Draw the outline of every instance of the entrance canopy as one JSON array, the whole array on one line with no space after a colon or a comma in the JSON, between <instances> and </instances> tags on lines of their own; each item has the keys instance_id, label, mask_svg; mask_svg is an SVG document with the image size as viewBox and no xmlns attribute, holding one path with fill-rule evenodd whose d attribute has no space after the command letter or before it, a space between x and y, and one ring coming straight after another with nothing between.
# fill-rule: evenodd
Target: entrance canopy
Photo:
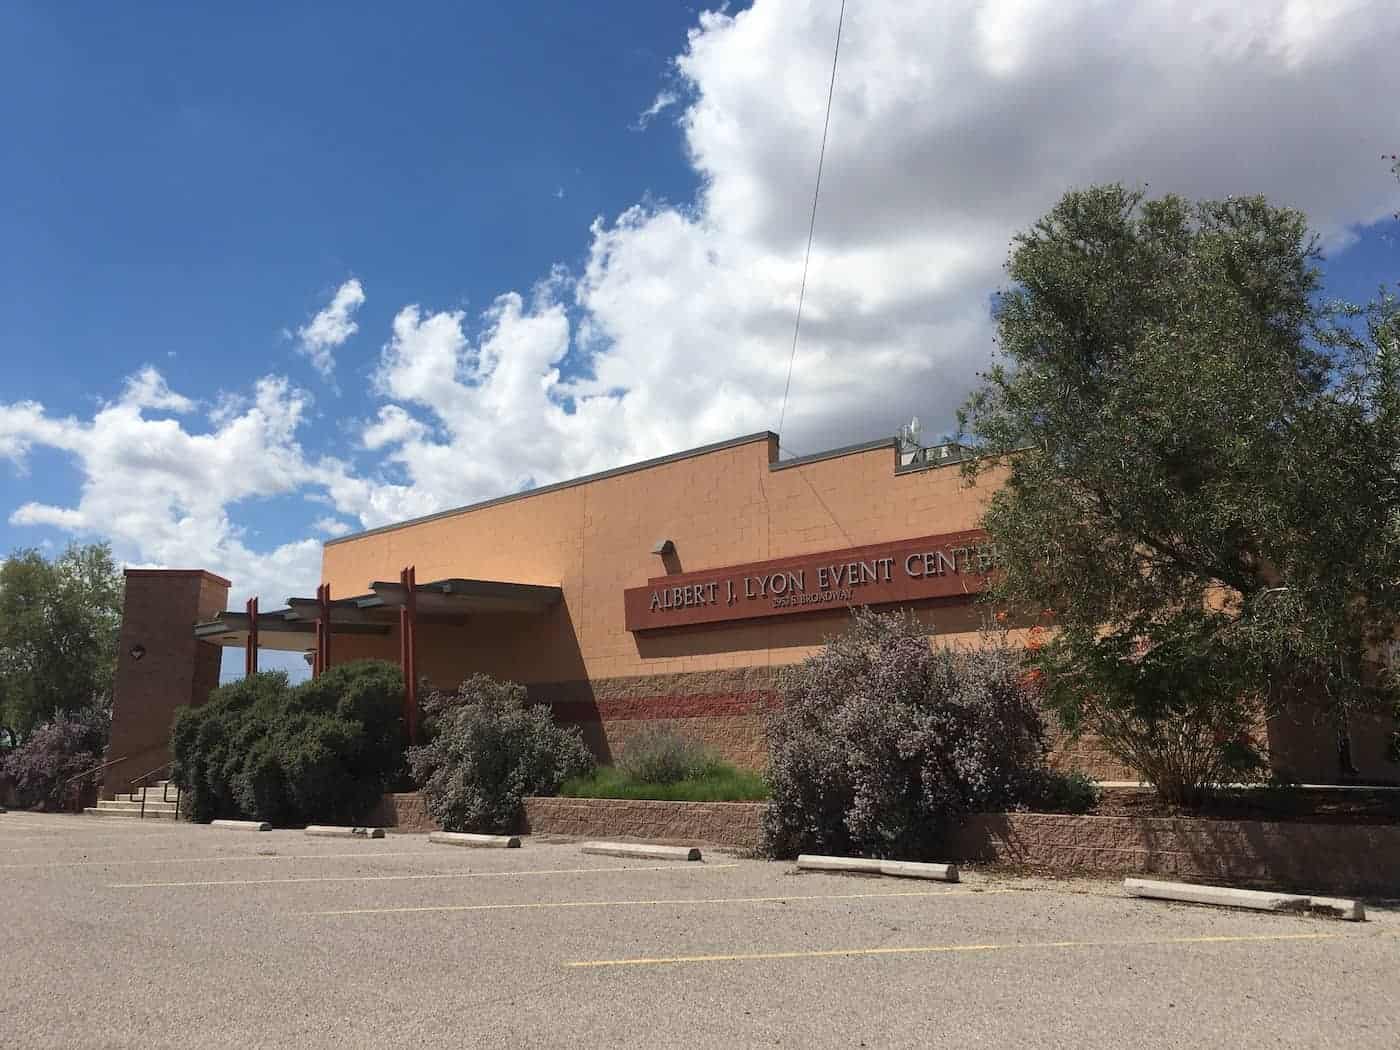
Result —
<instances>
[{"instance_id":1,"label":"entrance canopy","mask_svg":"<svg viewBox=\"0 0 1400 1050\"><path fill-rule=\"evenodd\" d=\"M554 586L453 578L415 585L414 592L418 623L464 623L470 615L498 613L529 613L545 611L562 600L562 589ZM331 635L388 635L398 622L398 613L408 599L408 589L399 582L374 582L369 593L329 602ZM262 649L304 652L316 647L316 627L321 607L317 599L293 597L284 609L256 613L257 645ZM223 611L217 619L195 625L194 632L199 640L226 647L246 647L251 624L248 612Z\"/></svg>"}]
</instances>

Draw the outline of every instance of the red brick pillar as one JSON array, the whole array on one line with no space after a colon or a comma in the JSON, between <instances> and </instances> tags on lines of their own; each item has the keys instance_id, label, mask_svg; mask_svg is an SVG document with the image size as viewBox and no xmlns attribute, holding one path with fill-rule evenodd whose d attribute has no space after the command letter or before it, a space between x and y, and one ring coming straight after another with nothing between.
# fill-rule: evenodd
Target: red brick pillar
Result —
<instances>
[{"instance_id":1,"label":"red brick pillar","mask_svg":"<svg viewBox=\"0 0 1400 1050\"><path fill-rule=\"evenodd\" d=\"M104 771L103 797L127 791L127 782L170 760L169 741L173 713L178 706L203 703L218 684L222 653L221 647L195 640L193 626L198 622L214 619L225 609L230 581L202 570L166 570L128 569L125 573L125 596L113 698L113 717L108 759L125 759Z\"/></svg>"}]
</instances>

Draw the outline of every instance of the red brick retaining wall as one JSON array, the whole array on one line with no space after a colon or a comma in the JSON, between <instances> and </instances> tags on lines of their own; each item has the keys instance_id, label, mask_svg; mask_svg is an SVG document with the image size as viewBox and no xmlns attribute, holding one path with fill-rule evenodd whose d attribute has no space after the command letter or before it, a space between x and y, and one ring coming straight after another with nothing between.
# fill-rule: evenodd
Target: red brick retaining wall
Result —
<instances>
[{"instance_id":1,"label":"red brick retaining wall","mask_svg":"<svg viewBox=\"0 0 1400 1050\"><path fill-rule=\"evenodd\" d=\"M1024 813L975 814L952 839L945 859L1020 865L1059 872L1104 875L1160 875L1168 878L1400 898L1400 826L1095 816ZM707 803L565 798L527 798L522 829L527 833L705 843L751 849L760 847L763 803ZM435 830L418 793L387 795L368 823L410 831Z\"/></svg>"},{"instance_id":2,"label":"red brick retaining wall","mask_svg":"<svg viewBox=\"0 0 1400 1050\"><path fill-rule=\"evenodd\" d=\"M420 832L440 830L439 826L427 813L425 802L420 792L384 794L379 805L369 816L366 821L367 826L391 828L406 832Z\"/></svg>"},{"instance_id":3,"label":"red brick retaining wall","mask_svg":"<svg viewBox=\"0 0 1400 1050\"><path fill-rule=\"evenodd\" d=\"M954 839L949 859L1019 864L1060 871L1105 874L1153 874L1176 879L1247 884L1324 892L1400 896L1400 826L1328 824L1010 813L975 815Z\"/></svg>"},{"instance_id":4,"label":"red brick retaining wall","mask_svg":"<svg viewBox=\"0 0 1400 1050\"><path fill-rule=\"evenodd\" d=\"M757 849L760 839L759 825L764 803L707 803L531 797L526 799L521 831L525 833L693 842ZM421 793L385 794L376 810L367 819L366 824L410 832L441 830L438 824L429 816Z\"/></svg>"},{"instance_id":5,"label":"red brick retaining wall","mask_svg":"<svg viewBox=\"0 0 1400 1050\"><path fill-rule=\"evenodd\" d=\"M626 838L713 844L754 849L759 846L761 814L766 807L763 803L726 802L716 803L533 797L525 801L525 831L536 834L545 833L589 837Z\"/></svg>"}]
</instances>

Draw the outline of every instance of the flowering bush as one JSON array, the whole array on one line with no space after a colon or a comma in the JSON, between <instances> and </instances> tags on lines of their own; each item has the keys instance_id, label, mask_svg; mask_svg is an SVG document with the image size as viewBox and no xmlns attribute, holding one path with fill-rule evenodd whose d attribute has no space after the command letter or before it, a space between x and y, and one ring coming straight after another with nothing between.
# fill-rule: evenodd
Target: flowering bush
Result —
<instances>
[{"instance_id":1,"label":"flowering bush","mask_svg":"<svg viewBox=\"0 0 1400 1050\"><path fill-rule=\"evenodd\" d=\"M20 805L31 806L41 803L57 807L63 803L65 781L100 764L110 729L110 711L104 707L95 707L73 714L61 714L33 731L23 745L5 753L1 771L12 782Z\"/></svg>"},{"instance_id":2,"label":"flowering bush","mask_svg":"<svg viewBox=\"0 0 1400 1050\"><path fill-rule=\"evenodd\" d=\"M526 795L555 794L564 780L591 772L595 764L577 729L556 724L547 705L527 705L524 687L477 673L463 682L456 693L433 692L422 701L430 742L407 752L413 777L422 789L429 814L448 831L506 832L513 830Z\"/></svg>"},{"instance_id":3,"label":"flowering bush","mask_svg":"<svg viewBox=\"0 0 1400 1050\"><path fill-rule=\"evenodd\" d=\"M1046 750L1044 728L1018 652L998 636L986 636L972 649L931 648L924 629L907 617L857 611L851 629L782 677L782 704L767 714L766 727L772 800L764 819L765 847L772 856L789 856L801 851L915 858L932 856L949 827L972 809L1009 807L1037 795L1043 781Z\"/></svg>"}]
</instances>

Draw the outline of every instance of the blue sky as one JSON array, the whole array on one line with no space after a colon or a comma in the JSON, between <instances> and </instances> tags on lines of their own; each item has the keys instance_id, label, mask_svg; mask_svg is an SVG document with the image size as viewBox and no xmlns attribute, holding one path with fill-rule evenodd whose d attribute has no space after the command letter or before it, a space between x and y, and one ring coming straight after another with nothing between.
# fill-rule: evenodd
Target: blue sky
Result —
<instances>
[{"instance_id":1,"label":"blue sky","mask_svg":"<svg viewBox=\"0 0 1400 1050\"><path fill-rule=\"evenodd\" d=\"M243 387L250 377L279 371L311 386L316 376L281 334L318 310L343 279L359 275L376 293L360 314L362 331L381 333L404 301L479 309L507 288L528 286L556 262L573 263L586 251L588 223L598 214L615 215L644 194L688 200L697 185L673 121L657 122L644 135L630 128L663 85L695 12L675 4L617 3L606 21L582 4L421 4L411 17L381 4L315 5L64 5L19 3L0 9L0 89L12 102L1 119L8 150L0 184L0 344L7 364L0 391L5 401L36 399L57 413L90 414L95 399L116 397L125 376L153 362L174 388L198 397ZM368 412L364 388L382 337L361 339L347 361L338 396L320 397L310 434L335 443L338 418ZM81 479L55 455L37 460L23 486L24 498L69 503ZM0 548L35 542L36 533L0 525ZM250 518L274 530L284 511L253 507ZM6 476L7 505L18 490Z\"/></svg>"},{"instance_id":2,"label":"blue sky","mask_svg":"<svg viewBox=\"0 0 1400 1050\"><path fill-rule=\"evenodd\" d=\"M828 0L758 0L719 12L666 3L124 5L9 3L0 8L0 361L0 550L106 537L128 564L208 567L273 600L314 589L324 537L778 424L837 13ZM944 429L993 349L987 310L1009 239L1070 187L1110 179L1202 196L1260 192L1305 209L1327 239L1329 289L1356 299L1397 278L1399 186L1379 156L1398 147L1400 14L1382 2L1305 0L1289 5L1144 0L1127 12L1080 0L1022 5L864 0L847 13L804 325L782 437L798 453L891 433L916 412L931 433ZM308 332L329 331L315 368Z\"/></svg>"}]
</instances>

